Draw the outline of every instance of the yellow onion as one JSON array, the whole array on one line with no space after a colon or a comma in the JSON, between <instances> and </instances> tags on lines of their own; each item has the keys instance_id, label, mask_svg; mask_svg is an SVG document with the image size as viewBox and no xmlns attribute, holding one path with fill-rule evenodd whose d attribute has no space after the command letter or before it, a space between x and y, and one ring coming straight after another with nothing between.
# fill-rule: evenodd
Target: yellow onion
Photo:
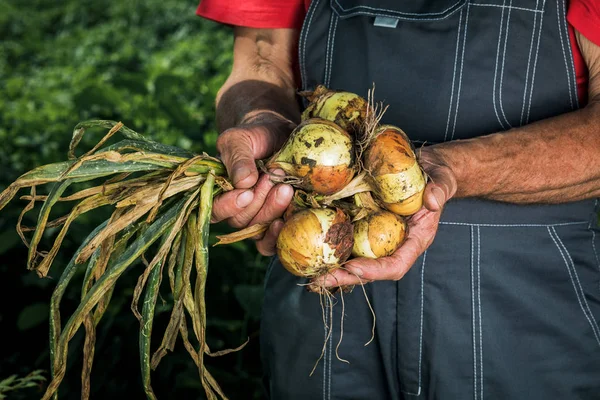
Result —
<instances>
[{"instance_id":1,"label":"yellow onion","mask_svg":"<svg viewBox=\"0 0 600 400\"><path fill-rule=\"evenodd\" d=\"M326 195L337 192L350 182L355 173L355 152L351 136L339 126L329 121L318 118L313 118L302 122L295 128L284 145L267 163L268 168L281 168L289 175L299 178L300 182L296 186L306 190Z\"/></svg>"},{"instance_id":2,"label":"yellow onion","mask_svg":"<svg viewBox=\"0 0 600 400\"><path fill-rule=\"evenodd\" d=\"M385 208L399 215L406 216L412 215L421 208L423 201L423 194L426 182L425 176L417 160L412 144L406 135L400 128L389 125L383 125L377 130L364 155L364 167L369 173L368 175L375 194L382 201Z\"/></svg>"},{"instance_id":3,"label":"yellow onion","mask_svg":"<svg viewBox=\"0 0 600 400\"><path fill-rule=\"evenodd\" d=\"M356 257L365 257L374 259L391 255L404 241L407 234L408 228L404 218L394 213L384 210L369 213L366 217L354 222L354 242L352 255Z\"/></svg>"},{"instance_id":4,"label":"yellow onion","mask_svg":"<svg viewBox=\"0 0 600 400\"><path fill-rule=\"evenodd\" d=\"M312 278L323 275L339 267L351 254L353 243L353 227L347 215L339 209L319 208L321 209L307 209L294 213L286 220L277 240L277 253L282 264L289 272L297 276Z\"/></svg>"},{"instance_id":5,"label":"yellow onion","mask_svg":"<svg viewBox=\"0 0 600 400\"><path fill-rule=\"evenodd\" d=\"M304 111L302 115L302 120L304 120L316 117L326 119L335 123L344 129L353 134L359 131L363 127L369 105L363 97L351 92L331 90L322 85L318 85L314 92L306 95L310 103Z\"/></svg>"}]
</instances>

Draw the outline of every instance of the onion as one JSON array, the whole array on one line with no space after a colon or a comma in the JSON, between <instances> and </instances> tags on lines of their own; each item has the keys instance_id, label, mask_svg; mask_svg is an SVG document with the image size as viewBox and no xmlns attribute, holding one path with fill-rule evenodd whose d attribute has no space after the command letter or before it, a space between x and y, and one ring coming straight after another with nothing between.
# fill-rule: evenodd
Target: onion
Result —
<instances>
[{"instance_id":1,"label":"onion","mask_svg":"<svg viewBox=\"0 0 600 400\"><path fill-rule=\"evenodd\" d=\"M354 165L355 161L355 153L352 138L346 131L334 123L320 118L313 118L302 122L295 128L284 145L267 163L267 168L281 168L289 175L299 178L300 182L294 186L310 191L326 195L337 192L350 182L355 173Z\"/></svg>"},{"instance_id":2,"label":"onion","mask_svg":"<svg viewBox=\"0 0 600 400\"><path fill-rule=\"evenodd\" d=\"M407 225L403 217L389 211L381 210L369 214L364 218L354 222L354 242L352 255L356 257L365 257L374 259L391 255L405 240L407 233Z\"/></svg>"},{"instance_id":3,"label":"onion","mask_svg":"<svg viewBox=\"0 0 600 400\"><path fill-rule=\"evenodd\" d=\"M302 115L302 120L304 120L316 117L325 119L335 123L352 134L356 133L363 127L369 105L363 97L351 92L331 90L322 85L318 85L314 92L305 95L308 99L310 103L304 111Z\"/></svg>"},{"instance_id":4,"label":"onion","mask_svg":"<svg viewBox=\"0 0 600 400\"><path fill-rule=\"evenodd\" d=\"M277 253L282 264L289 272L297 276L310 278L320 276L340 267L341 263L347 260L351 253L353 244L353 227L345 213L338 209L321 208L319 209L307 209L294 213L286 220L277 240Z\"/></svg>"},{"instance_id":5,"label":"onion","mask_svg":"<svg viewBox=\"0 0 600 400\"><path fill-rule=\"evenodd\" d=\"M421 208L423 201L423 194L426 182L426 178L417 161L414 150L410 141L406 135L400 128L389 125L381 125L375 134L364 155L364 166L367 171L375 195L382 201L385 208L399 215L406 216L412 215Z\"/></svg>"}]
</instances>

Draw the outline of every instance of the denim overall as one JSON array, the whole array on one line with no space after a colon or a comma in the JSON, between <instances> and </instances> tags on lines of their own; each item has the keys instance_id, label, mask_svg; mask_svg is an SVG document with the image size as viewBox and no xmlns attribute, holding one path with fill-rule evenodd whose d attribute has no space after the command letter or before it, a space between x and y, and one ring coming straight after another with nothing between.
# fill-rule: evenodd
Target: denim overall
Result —
<instances>
[{"instance_id":1,"label":"denim overall","mask_svg":"<svg viewBox=\"0 0 600 400\"><path fill-rule=\"evenodd\" d=\"M591 200L555 205L515 205L476 199L451 200L444 209L436 239L402 280L370 283L364 287L376 316L374 341L365 346L371 337L373 318L361 287L335 298L335 304L323 312L318 295L305 291L304 280L290 275L275 258L267 273L261 337L262 354L269 397L279 400L306 399L443 399L512 399L542 400L600 399L600 228L596 219L597 201ZM375 98L390 106L382 121L400 126L418 146L500 132L579 108L573 61L567 29L565 0L313 0L304 23L299 44L300 68L304 90L320 84L365 95L375 82ZM343 337L340 343L342 307L344 311ZM310 376L324 346L323 357Z\"/></svg>"}]
</instances>

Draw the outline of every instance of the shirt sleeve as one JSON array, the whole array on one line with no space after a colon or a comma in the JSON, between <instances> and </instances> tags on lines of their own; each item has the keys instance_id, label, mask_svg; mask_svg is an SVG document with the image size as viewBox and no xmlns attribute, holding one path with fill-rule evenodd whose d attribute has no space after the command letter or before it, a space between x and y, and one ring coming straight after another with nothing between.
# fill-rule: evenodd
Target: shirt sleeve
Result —
<instances>
[{"instance_id":1,"label":"shirt sleeve","mask_svg":"<svg viewBox=\"0 0 600 400\"><path fill-rule=\"evenodd\" d=\"M600 0L570 0L567 15L567 19L570 25L572 25L574 29L578 31L589 40L600 46Z\"/></svg>"},{"instance_id":2,"label":"shirt sleeve","mask_svg":"<svg viewBox=\"0 0 600 400\"><path fill-rule=\"evenodd\" d=\"M253 28L273 29L280 28L301 28L305 12L303 0L201 0L196 11L198 16L224 24L236 26L241 26Z\"/></svg>"}]
</instances>

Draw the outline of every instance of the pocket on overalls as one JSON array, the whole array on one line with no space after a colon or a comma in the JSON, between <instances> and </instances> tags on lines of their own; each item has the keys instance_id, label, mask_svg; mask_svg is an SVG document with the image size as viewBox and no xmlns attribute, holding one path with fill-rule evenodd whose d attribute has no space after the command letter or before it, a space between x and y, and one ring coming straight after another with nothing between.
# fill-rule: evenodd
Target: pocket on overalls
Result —
<instances>
[{"instance_id":1,"label":"pocket on overalls","mask_svg":"<svg viewBox=\"0 0 600 400\"><path fill-rule=\"evenodd\" d=\"M600 298L597 291L598 268L592 248L592 236L584 223L571 224L482 227L478 229L478 239L480 274L477 307L474 341L476 393L488 398L510 398L527 393L536 398L584 398L600 387L597 377L600 370L600 331L597 318Z\"/></svg>"}]
</instances>

